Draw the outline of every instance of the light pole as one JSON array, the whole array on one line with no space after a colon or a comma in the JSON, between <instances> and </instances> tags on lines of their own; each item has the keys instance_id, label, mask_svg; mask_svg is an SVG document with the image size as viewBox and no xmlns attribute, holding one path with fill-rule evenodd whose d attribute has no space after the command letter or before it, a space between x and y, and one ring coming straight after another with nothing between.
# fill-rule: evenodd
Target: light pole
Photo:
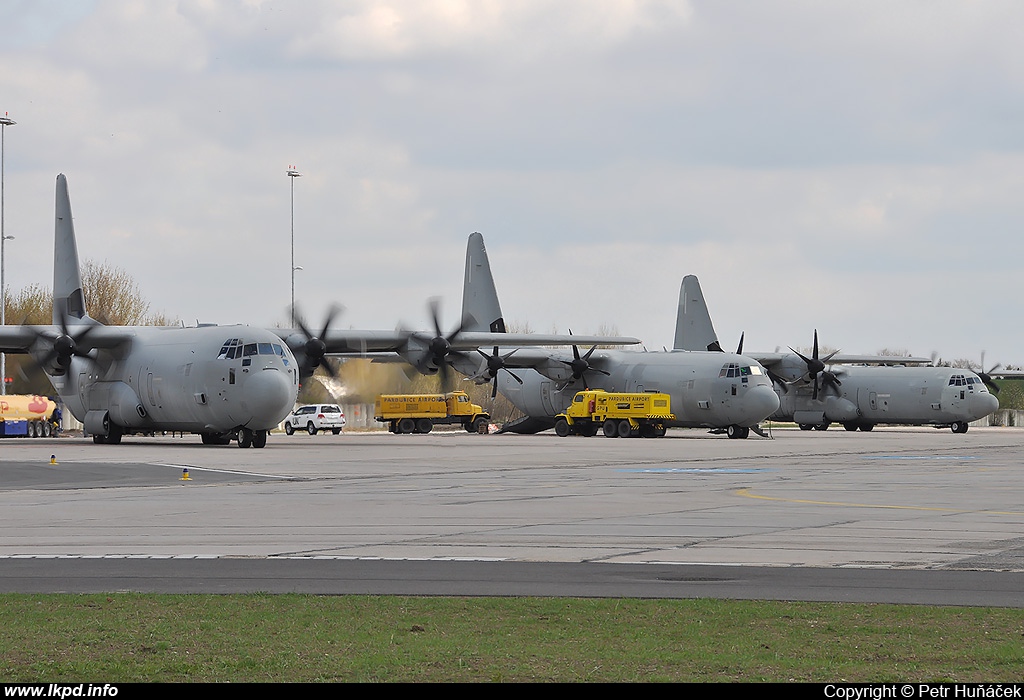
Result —
<instances>
[{"instance_id":1,"label":"light pole","mask_svg":"<svg viewBox=\"0 0 1024 700\"><path fill-rule=\"evenodd\" d=\"M291 327L295 328L295 271L302 268L296 268L295 263L294 244L295 240L294 235L294 188L295 178L302 176L294 166L289 166L287 173L290 181L291 197L291 302L290 307L291 323Z\"/></svg>"},{"instance_id":2,"label":"light pole","mask_svg":"<svg viewBox=\"0 0 1024 700\"><path fill-rule=\"evenodd\" d=\"M13 239L13 235L9 237L5 234L4 224L5 220L4 185L5 145L5 132L7 127L17 124L6 113L0 119L0 326L6 325L6 315L5 258L4 254L6 240ZM6 395L6 359L4 353L0 353L0 395Z\"/></svg>"}]
</instances>

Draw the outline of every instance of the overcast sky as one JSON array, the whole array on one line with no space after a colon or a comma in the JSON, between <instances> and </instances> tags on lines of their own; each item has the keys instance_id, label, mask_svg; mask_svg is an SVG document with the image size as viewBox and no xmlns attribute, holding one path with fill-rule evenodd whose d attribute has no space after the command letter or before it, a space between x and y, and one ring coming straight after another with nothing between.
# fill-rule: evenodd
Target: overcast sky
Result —
<instances>
[{"instance_id":1,"label":"overcast sky","mask_svg":"<svg viewBox=\"0 0 1024 700\"><path fill-rule=\"evenodd\" d=\"M900 349L1024 365L1024 235L1024 4L1013 2L574 0L377 0L277 2L214 0L6 0L0 4L0 109L19 123L6 130L7 273L10 288L52 283L53 182L60 171L68 177L81 256L123 267L135 276L154 311L204 323L285 323L289 301L289 165L299 168L295 196L296 298L314 325L333 301L347 306L338 326L372 329L427 326L426 299L443 296L446 327L457 324L467 235L484 234L506 319L543 332L596 332L602 324L642 338L649 349L671 346L679 285L684 274L698 274L723 346L734 346L742 330L750 351L809 345L816 327L823 343L853 353Z\"/></svg>"}]
</instances>

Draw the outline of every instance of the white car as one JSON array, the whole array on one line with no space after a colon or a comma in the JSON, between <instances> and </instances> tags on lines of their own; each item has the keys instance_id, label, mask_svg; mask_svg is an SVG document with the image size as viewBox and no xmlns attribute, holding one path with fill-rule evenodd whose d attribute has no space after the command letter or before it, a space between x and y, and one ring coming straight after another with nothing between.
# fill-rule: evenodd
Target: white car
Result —
<instances>
[{"instance_id":1,"label":"white car","mask_svg":"<svg viewBox=\"0 0 1024 700\"><path fill-rule=\"evenodd\" d=\"M311 435L316 435L319 430L331 430L335 435L339 434L346 423L345 415L339 406L334 404L302 405L294 411L285 419L284 426L287 435L291 435L298 430L305 430Z\"/></svg>"}]
</instances>

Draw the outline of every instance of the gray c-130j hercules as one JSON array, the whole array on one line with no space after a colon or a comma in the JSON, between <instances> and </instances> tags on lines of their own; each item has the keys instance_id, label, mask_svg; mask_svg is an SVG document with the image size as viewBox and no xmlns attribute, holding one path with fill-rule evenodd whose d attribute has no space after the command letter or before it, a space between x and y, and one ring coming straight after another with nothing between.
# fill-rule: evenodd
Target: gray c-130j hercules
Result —
<instances>
[{"instance_id":1,"label":"gray c-130j hercules","mask_svg":"<svg viewBox=\"0 0 1024 700\"><path fill-rule=\"evenodd\" d=\"M731 438L747 438L749 431L778 408L779 402L765 371L756 361L744 355L709 351L687 352L636 352L591 348L583 353L574 345L572 353L541 347L513 347L499 339L483 357L462 356L451 363L457 370L480 383L489 382L527 416L504 429L514 432L533 433L554 427L555 416L566 409L577 391L587 388L634 392L653 391L669 393L675 420L667 425L677 427L703 427L723 429ZM468 238L462 315L472 329L482 329L504 324L483 238L478 232ZM603 340L592 341L579 338L576 345L604 344ZM546 345L540 336L535 345Z\"/></svg>"},{"instance_id":2,"label":"gray c-130j hercules","mask_svg":"<svg viewBox=\"0 0 1024 700\"><path fill-rule=\"evenodd\" d=\"M268 432L280 423L294 406L300 380L310 376L328 354L396 353L422 373L434 373L473 350L498 341L512 345L555 344L568 345L577 341L573 337L500 334L474 331L464 325L447 334L442 332L330 330L333 310L319 333L311 332L302 321L298 329L261 329L243 325L186 327L106 326L88 316L82 285L76 240L66 178L62 173L56 180L53 309L53 326L0 326L0 352L29 354L48 376L66 406L98 443L118 444L124 435L165 431L200 433L204 444L227 444L235 438L240 447L265 447ZM614 338L609 342L625 344L640 342L634 338Z\"/></svg>"},{"instance_id":3,"label":"gray c-130j hercules","mask_svg":"<svg viewBox=\"0 0 1024 700\"><path fill-rule=\"evenodd\" d=\"M998 408L998 400L987 388L995 386L987 374L959 368L931 366L927 358L843 354L836 351L820 358L816 330L810 357L795 351L788 353L747 353L766 368L779 396L781 406L771 417L776 420L796 422L804 430L826 430L832 422L839 422L849 431L869 431L878 424L949 426L955 434L967 432L969 422L987 416ZM683 280L675 346L679 349L720 346L697 279L689 276Z\"/></svg>"}]
</instances>

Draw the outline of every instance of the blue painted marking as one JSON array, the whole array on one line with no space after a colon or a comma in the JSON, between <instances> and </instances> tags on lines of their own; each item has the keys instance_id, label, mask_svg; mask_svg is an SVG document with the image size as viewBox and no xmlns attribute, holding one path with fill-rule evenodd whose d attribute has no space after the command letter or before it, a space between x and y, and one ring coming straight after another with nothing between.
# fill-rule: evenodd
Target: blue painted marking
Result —
<instances>
[{"instance_id":1,"label":"blue painted marking","mask_svg":"<svg viewBox=\"0 0 1024 700\"><path fill-rule=\"evenodd\" d=\"M774 471L773 469L761 468L638 468L634 469L621 469L615 470L620 472L635 473L694 473L701 474L705 473L736 474L747 474L752 473Z\"/></svg>"}]
</instances>

